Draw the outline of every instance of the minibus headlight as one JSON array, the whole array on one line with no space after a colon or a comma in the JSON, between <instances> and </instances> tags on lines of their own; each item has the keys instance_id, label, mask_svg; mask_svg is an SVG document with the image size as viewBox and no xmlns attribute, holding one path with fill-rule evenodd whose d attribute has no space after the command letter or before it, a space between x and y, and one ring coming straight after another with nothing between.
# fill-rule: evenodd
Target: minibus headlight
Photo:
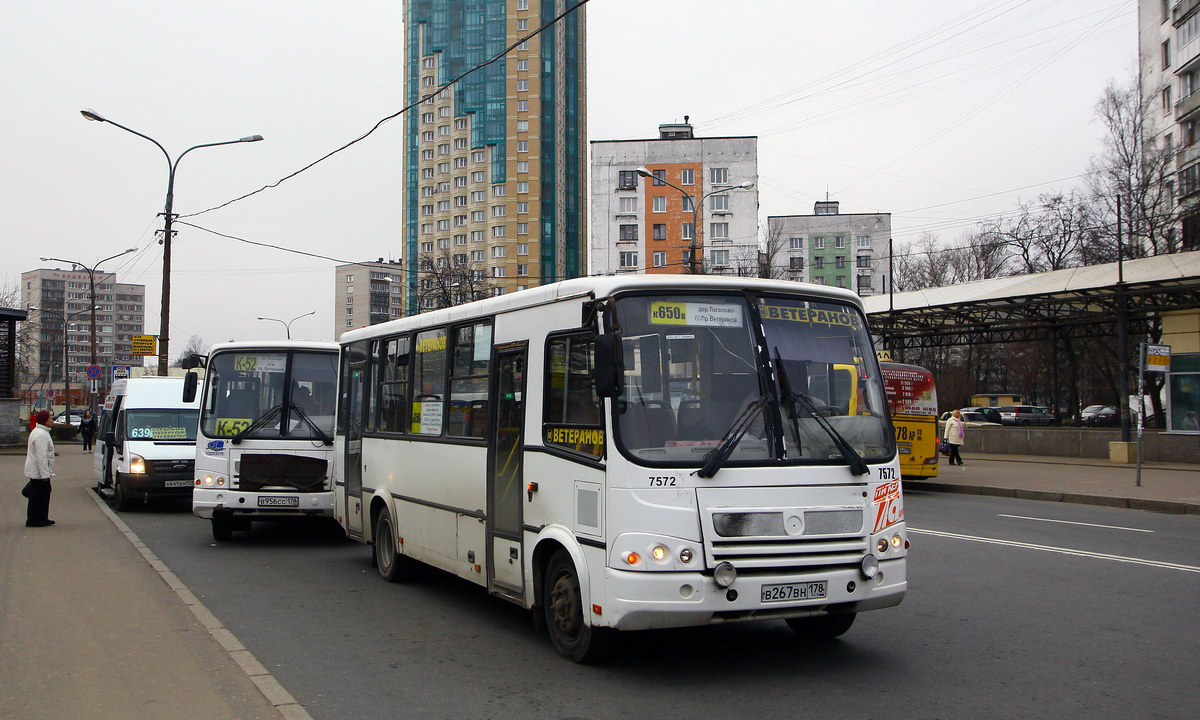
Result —
<instances>
[{"instance_id":1,"label":"minibus headlight","mask_svg":"<svg viewBox=\"0 0 1200 720\"><path fill-rule=\"evenodd\" d=\"M902 543L902 539L901 534L897 533L892 536L891 540L891 544L893 548L899 549Z\"/></svg>"},{"instance_id":2,"label":"minibus headlight","mask_svg":"<svg viewBox=\"0 0 1200 720\"><path fill-rule=\"evenodd\" d=\"M652 548L651 554L654 560L661 562L668 556L668 549L662 545L657 545Z\"/></svg>"},{"instance_id":3,"label":"minibus headlight","mask_svg":"<svg viewBox=\"0 0 1200 720\"><path fill-rule=\"evenodd\" d=\"M885 553L888 551L889 541L885 538L880 538L877 542L876 550L880 553Z\"/></svg>"},{"instance_id":4,"label":"minibus headlight","mask_svg":"<svg viewBox=\"0 0 1200 720\"><path fill-rule=\"evenodd\" d=\"M146 471L145 461L143 457L131 453L129 469L131 474L144 474Z\"/></svg>"},{"instance_id":5,"label":"minibus headlight","mask_svg":"<svg viewBox=\"0 0 1200 720\"><path fill-rule=\"evenodd\" d=\"M690 563L693 558L694 554L691 548L684 547L686 548L681 549L679 553L679 558L682 563Z\"/></svg>"},{"instance_id":6,"label":"minibus headlight","mask_svg":"<svg viewBox=\"0 0 1200 720\"><path fill-rule=\"evenodd\" d=\"M729 561L723 561L714 568L714 582L721 588L728 588L735 581L737 574L736 568Z\"/></svg>"}]
</instances>

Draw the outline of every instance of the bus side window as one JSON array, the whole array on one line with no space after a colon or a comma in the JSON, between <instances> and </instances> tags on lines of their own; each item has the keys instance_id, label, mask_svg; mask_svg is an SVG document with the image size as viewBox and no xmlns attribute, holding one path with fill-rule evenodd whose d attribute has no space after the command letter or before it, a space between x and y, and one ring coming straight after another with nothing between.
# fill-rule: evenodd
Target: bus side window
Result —
<instances>
[{"instance_id":1,"label":"bus side window","mask_svg":"<svg viewBox=\"0 0 1200 720\"><path fill-rule=\"evenodd\" d=\"M545 376L545 401L543 421L544 443L595 457L603 456L603 433L579 434L562 428L582 427L603 429L604 423L601 402L596 393L593 373L594 365L594 340L592 334L552 337L547 344L547 366Z\"/></svg>"}]
</instances>

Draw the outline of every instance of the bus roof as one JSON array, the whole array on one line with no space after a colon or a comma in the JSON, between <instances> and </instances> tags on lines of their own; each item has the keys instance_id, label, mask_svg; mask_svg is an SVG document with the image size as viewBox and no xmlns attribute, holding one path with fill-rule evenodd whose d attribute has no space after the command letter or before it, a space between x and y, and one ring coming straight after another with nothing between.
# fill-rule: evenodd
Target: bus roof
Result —
<instances>
[{"instance_id":1,"label":"bus roof","mask_svg":"<svg viewBox=\"0 0 1200 720\"><path fill-rule=\"evenodd\" d=\"M339 344L334 342L297 340L261 340L259 341L233 341L214 344L209 351L210 355L220 351L231 350L320 350L337 352L340 348Z\"/></svg>"},{"instance_id":2,"label":"bus roof","mask_svg":"<svg viewBox=\"0 0 1200 720\"><path fill-rule=\"evenodd\" d=\"M728 276L618 274L571 279L491 298L402 318L379 324L347 331L340 336L342 344L414 328L447 323L508 312L576 297L606 297L621 291L654 290L672 290L680 292L712 291L716 289L770 291L800 293L847 302L861 309L862 302L858 295L849 290L822 285L792 281Z\"/></svg>"}]
</instances>

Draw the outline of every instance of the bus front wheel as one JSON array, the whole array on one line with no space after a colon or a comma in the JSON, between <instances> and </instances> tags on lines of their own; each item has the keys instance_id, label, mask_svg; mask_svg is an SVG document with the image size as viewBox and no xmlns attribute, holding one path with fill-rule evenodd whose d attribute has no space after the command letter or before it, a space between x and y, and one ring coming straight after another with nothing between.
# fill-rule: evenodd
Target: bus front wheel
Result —
<instances>
[{"instance_id":1,"label":"bus front wheel","mask_svg":"<svg viewBox=\"0 0 1200 720\"><path fill-rule=\"evenodd\" d=\"M587 663L601 660L610 654L615 644L615 631L608 628L593 627L586 623L578 575L570 558L564 551L559 551L550 560L545 576L542 602L546 625L553 645L559 654L576 663Z\"/></svg>"},{"instance_id":2,"label":"bus front wheel","mask_svg":"<svg viewBox=\"0 0 1200 720\"><path fill-rule=\"evenodd\" d=\"M796 635L802 639L811 641L828 640L839 637L849 630L856 617L856 612L839 612L818 616L786 619L788 625Z\"/></svg>"},{"instance_id":3,"label":"bus front wheel","mask_svg":"<svg viewBox=\"0 0 1200 720\"><path fill-rule=\"evenodd\" d=\"M227 542L232 540L233 528L233 519L226 515L219 513L214 513L211 521L212 525L212 531L214 540L218 542Z\"/></svg>"},{"instance_id":4,"label":"bus front wheel","mask_svg":"<svg viewBox=\"0 0 1200 720\"><path fill-rule=\"evenodd\" d=\"M374 524L374 560L379 573L384 580L395 583L407 581L412 577L412 565L414 561L397 552L396 537L389 511L386 507L381 507L376 514Z\"/></svg>"}]
</instances>

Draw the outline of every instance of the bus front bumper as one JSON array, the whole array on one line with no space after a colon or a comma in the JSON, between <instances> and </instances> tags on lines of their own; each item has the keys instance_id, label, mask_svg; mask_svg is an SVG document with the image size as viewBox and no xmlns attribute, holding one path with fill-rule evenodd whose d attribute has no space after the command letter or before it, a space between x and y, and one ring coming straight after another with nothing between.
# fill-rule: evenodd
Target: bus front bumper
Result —
<instances>
[{"instance_id":1,"label":"bus front bumper","mask_svg":"<svg viewBox=\"0 0 1200 720\"><path fill-rule=\"evenodd\" d=\"M880 561L877 578L867 579L855 568L787 573L745 575L737 578L729 588L718 587L711 576L697 573L637 572L606 568L609 601L602 609L602 617L592 616L592 624L626 630L635 630L703 625L712 623L801 617L829 612L861 612L895 606L902 601L907 587L905 558ZM801 584L810 589L815 582L824 582L825 597L806 600L763 602L764 586Z\"/></svg>"},{"instance_id":2,"label":"bus front bumper","mask_svg":"<svg viewBox=\"0 0 1200 720\"><path fill-rule=\"evenodd\" d=\"M289 491L285 489L252 492L226 489L205 489L197 487L192 492L193 516L211 520L216 511L230 511L236 516L270 518L305 516L333 517L334 512L334 491L306 492Z\"/></svg>"}]
</instances>

